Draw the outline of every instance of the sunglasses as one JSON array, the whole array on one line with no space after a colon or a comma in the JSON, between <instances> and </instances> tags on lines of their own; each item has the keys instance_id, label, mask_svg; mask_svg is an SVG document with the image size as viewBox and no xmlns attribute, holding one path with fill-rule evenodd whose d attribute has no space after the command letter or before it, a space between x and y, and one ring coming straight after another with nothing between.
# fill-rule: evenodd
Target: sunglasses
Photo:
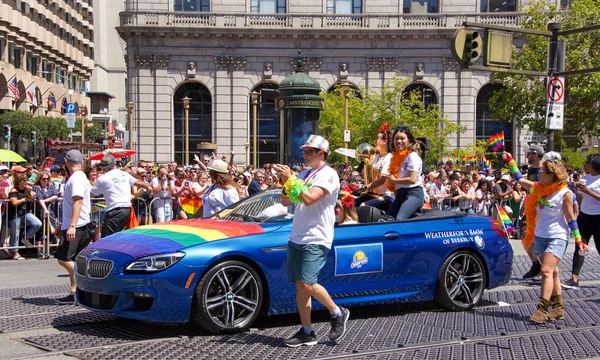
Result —
<instances>
[{"instance_id":1,"label":"sunglasses","mask_svg":"<svg viewBox=\"0 0 600 360\"><path fill-rule=\"evenodd\" d=\"M395 132L399 131L404 133L408 131L409 131L408 127L406 126L397 126L396 128L395 126L394 132Z\"/></svg>"},{"instance_id":2,"label":"sunglasses","mask_svg":"<svg viewBox=\"0 0 600 360\"><path fill-rule=\"evenodd\" d=\"M320 150L314 149L306 149L308 150L303 150L303 153L306 154L312 154L317 152Z\"/></svg>"},{"instance_id":3,"label":"sunglasses","mask_svg":"<svg viewBox=\"0 0 600 360\"><path fill-rule=\"evenodd\" d=\"M47 181L50 179L48 178L42 178L39 180L43 180Z\"/></svg>"}]
</instances>

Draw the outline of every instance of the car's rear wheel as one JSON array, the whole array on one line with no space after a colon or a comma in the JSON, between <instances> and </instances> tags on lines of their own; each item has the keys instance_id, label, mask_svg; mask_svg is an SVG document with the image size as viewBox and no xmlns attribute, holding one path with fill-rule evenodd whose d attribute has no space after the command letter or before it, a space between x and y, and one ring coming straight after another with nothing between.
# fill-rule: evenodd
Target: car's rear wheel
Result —
<instances>
[{"instance_id":1,"label":"car's rear wheel","mask_svg":"<svg viewBox=\"0 0 600 360\"><path fill-rule=\"evenodd\" d=\"M195 291L191 319L194 324L212 333L220 333L240 331L250 326L259 314L263 297L263 287L260 277L253 268L244 262L231 260L216 265L205 274L198 284Z\"/></svg>"},{"instance_id":2,"label":"car's rear wheel","mask_svg":"<svg viewBox=\"0 0 600 360\"><path fill-rule=\"evenodd\" d=\"M451 310L467 310L477 305L481 301L486 285L486 274L484 269L484 265L481 259L470 251L463 250L451 254L444 262L438 274L436 293L434 299L435 303L444 308Z\"/></svg>"}]
</instances>

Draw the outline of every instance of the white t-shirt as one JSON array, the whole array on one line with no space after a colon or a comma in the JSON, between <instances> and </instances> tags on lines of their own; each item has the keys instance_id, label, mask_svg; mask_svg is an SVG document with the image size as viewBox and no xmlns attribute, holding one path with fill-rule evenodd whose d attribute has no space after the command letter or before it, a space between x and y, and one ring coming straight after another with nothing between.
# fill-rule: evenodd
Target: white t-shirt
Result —
<instances>
[{"instance_id":1,"label":"white t-shirt","mask_svg":"<svg viewBox=\"0 0 600 360\"><path fill-rule=\"evenodd\" d=\"M78 196L83 198L83 200L79 217L76 223L76 227L80 227L90 223L90 212L91 208L90 201L90 192L91 186L84 172L80 170L73 173L69 178L64 188L64 196L62 210L62 219L61 230L67 230L70 225L73 208L73 196Z\"/></svg>"},{"instance_id":2,"label":"white t-shirt","mask_svg":"<svg viewBox=\"0 0 600 360\"><path fill-rule=\"evenodd\" d=\"M131 207L131 188L136 181L135 178L126 172L119 169L114 169L99 177L92 188L91 193L95 195L103 194L107 203L106 212L116 208Z\"/></svg>"},{"instance_id":3,"label":"white t-shirt","mask_svg":"<svg viewBox=\"0 0 600 360\"><path fill-rule=\"evenodd\" d=\"M592 197L582 193L582 197L581 212L582 212L588 215L600 215L600 202ZM597 194L600 194L600 175L593 176L589 174L583 177L587 182L587 186L589 190Z\"/></svg>"},{"instance_id":4,"label":"white t-shirt","mask_svg":"<svg viewBox=\"0 0 600 360\"><path fill-rule=\"evenodd\" d=\"M169 206L171 203L170 198L170 194L168 190L166 190L168 187L168 181L169 180L165 179L160 187L164 190L161 190L156 194L152 194L156 200L153 201L154 207L161 207L168 204ZM159 185L160 178L157 176L152 179L152 189Z\"/></svg>"},{"instance_id":5,"label":"white t-shirt","mask_svg":"<svg viewBox=\"0 0 600 360\"><path fill-rule=\"evenodd\" d=\"M373 180L377 180L381 175L389 175L389 171L390 161L393 154L388 152L384 157L380 157L380 155L376 153L373 163L374 172L374 176ZM377 192L380 196L390 192L387 187L385 182L377 188Z\"/></svg>"},{"instance_id":6,"label":"white t-shirt","mask_svg":"<svg viewBox=\"0 0 600 360\"><path fill-rule=\"evenodd\" d=\"M224 189L216 186L217 185L212 185L204 194L202 198L203 210L203 217L208 218L212 216L223 209L236 202L239 201L239 195L237 189L233 187L228 189Z\"/></svg>"},{"instance_id":7,"label":"white t-shirt","mask_svg":"<svg viewBox=\"0 0 600 360\"><path fill-rule=\"evenodd\" d=\"M333 242L335 218L335 205L340 187L339 177L336 171L325 164L323 167L314 171L304 170L299 174L298 179L304 179L309 189L313 186L318 186L328 191L326 196L310 206L300 203L296 204L293 221L292 230L289 236L289 241L303 245L313 244L320 245L330 248Z\"/></svg>"},{"instance_id":8,"label":"white t-shirt","mask_svg":"<svg viewBox=\"0 0 600 360\"><path fill-rule=\"evenodd\" d=\"M535 236L547 238L567 240L570 232L569 228L563 209L563 204L564 196L571 190L565 188L557 191L546 199L548 205L542 207L537 204L537 219L535 229Z\"/></svg>"},{"instance_id":9,"label":"white t-shirt","mask_svg":"<svg viewBox=\"0 0 600 360\"><path fill-rule=\"evenodd\" d=\"M403 188L411 188L419 186L422 186L422 168L423 162L419 155L415 152L411 152L408 156L406 156L398 171L397 177L402 178L409 177L409 173L412 171L418 173L417 179L414 184L395 184L396 189Z\"/></svg>"}]
</instances>

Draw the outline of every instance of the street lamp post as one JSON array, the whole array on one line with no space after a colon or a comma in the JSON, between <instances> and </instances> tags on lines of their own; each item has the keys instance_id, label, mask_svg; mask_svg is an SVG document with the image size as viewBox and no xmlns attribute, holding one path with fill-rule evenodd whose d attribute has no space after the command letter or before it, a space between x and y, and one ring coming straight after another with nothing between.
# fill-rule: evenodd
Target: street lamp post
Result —
<instances>
[{"instance_id":1,"label":"street lamp post","mask_svg":"<svg viewBox=\"0 0 600 360\"><path fill-rule=\"evenodd\" d=\"M347 82L343 82L341 85L342 87L344 99L344 146L347 150L349 144L346 140L346 135L348 128L348 105L350 88L350 84ZM348 159L347 160L347 156L344 156L344 162L347 163Z\"/></svg>"},{"instance_id":2,"label":"street lamp post","mask_svg":"<svg viewBox=\"0 0 600 360\"><path fill-rule=\"evenodd\" d=\"M81 143L84 144L85 142L85 122L87 115L87 106L83 105L78 110L80 111L81 123Z\"/></svg>"},{"instance_id":3,"label":"street lamp post","mask_svg":"<svg viewBox=\"0 0 600 360\"><path fill-rule=\"evenodd\" d=\"M250 96L252 101L253 113L253 165L257 168L258 168L257 157L257 109L259 93L255 91L254 91L250 93Z\"/></svg>"},{"instance_id":4,"label":"street lamp post","mask_svg":"<svg viewBox=\"0 0 600 360\"><path fill-rule=\"evenodd\" d=\"M133 130L134 132L133 115L134 103L133 101L129 101L128 103L127 101L128 117L129 138L129 149L132 150L134 149L133 144Z\"/></svg>"},{"instance_id":5,"label":"street lamp post","mask_svg":"<svg viewBox=\"0 0 600 360\"><path fill-rule=\"evenodd\" d=\"M184 107L185 115L185 165L189 165L189 112L190 100L192 99L186 96L182 99Z\"/></svg>"}]
</instances>

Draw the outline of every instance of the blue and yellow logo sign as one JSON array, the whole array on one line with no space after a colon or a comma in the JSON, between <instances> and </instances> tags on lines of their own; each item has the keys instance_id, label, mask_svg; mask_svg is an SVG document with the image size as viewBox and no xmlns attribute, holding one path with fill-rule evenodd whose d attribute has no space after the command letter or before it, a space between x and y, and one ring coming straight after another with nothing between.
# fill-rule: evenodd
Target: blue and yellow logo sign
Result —
<instances>
[{"instance_id":1,"label":"blue and yellow logo sign","mask_svg":"<svg viewBox=\"0 0 600 360\"><path fill-rule=\"evenodd\" d=\"M378 243L374 244L352 245L334 247L335 253L335 275L338 276L382 272L383 270L383 247L382 243Z\"/></svg>"}]
</instances>

